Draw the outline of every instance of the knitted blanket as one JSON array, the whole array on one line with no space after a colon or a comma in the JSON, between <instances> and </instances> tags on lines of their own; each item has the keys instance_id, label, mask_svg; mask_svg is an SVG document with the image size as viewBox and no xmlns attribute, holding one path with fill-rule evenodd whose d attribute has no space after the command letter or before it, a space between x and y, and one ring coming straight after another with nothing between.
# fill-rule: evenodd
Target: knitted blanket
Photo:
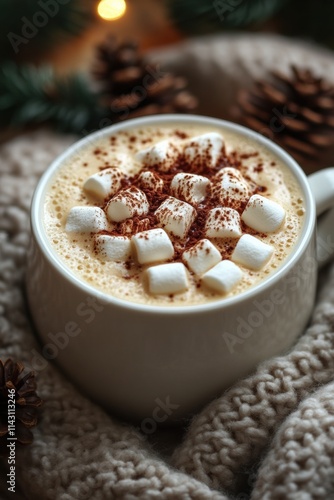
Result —
<instances>
[{"instance_id":1,"label":"knitted blanket","mask_svg":"<svg viewBox=\"0 0 334 500\"><path fill-rule=\"evenodd\" d=\"M81 394L62 374L52 362L37 374L38 394L44 401L39 424L34 430L34 443L16 451L16 498L33 500L136 499L199 499L306 500L334 498L334 265L328 267L322 275L316 304L309 327L287 355L265 361L250 377L240 381L205 408L185 429L155 432L145 435L127 423L120 422ZM26 252L29 236L29 204L37 179L53 159L75 139L58 135L47 130L40 130L15 138L0 148L0 359L11 357L20 360L28 366L39 346L31 323L24 290L24 279ZM1 498L13 498L6 485L7 463L4 459L1 463Z\"/></svg>"}]
</instances>

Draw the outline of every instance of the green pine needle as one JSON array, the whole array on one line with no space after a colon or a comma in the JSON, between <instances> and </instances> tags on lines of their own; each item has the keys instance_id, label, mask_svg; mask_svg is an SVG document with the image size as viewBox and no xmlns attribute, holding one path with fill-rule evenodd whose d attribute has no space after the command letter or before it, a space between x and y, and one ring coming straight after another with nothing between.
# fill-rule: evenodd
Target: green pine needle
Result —
<instances>
[{"instance_id":1,"label":"green pine needle","mask_svg":"<svg viewBox=\"0 0 334 500\"><path fill-rule=\"evenodd\" d=\"M99 122L106 114L106 110L99 105L99 94L94 93L89 87L88 83L83 76L75 74L68 77L56 77L51 67L46 66L38 68L26 65L19 66L11 62L6 62L0 66L0 125L15 128L36 124L49 123L58 129L66 132L81 133L85 130L89 130L98 126Z\"/></svg>"},{"instance_id":2,"label":"green pine needle","mask_svg":"<svg viewBox=\"0 0 334 500\"><path fill-rule=\"evenodd\" d=\"M289 0L190 0L169 0L170 12L172 18L178 27L183 31L191 34L212 32L231 28L247 26L254 23L262 22L269 18L282 8Z\"/></svg>"},{"instance_id":3,"label":"green pine needle","mask_svg":"<svg viewBox=\"0 0 334 500\"><path fill-rule=\"evenodd\" d=\"M47 50L56 43L60 43L63 38L80 34L94 20L96 0L70 0L61 2L57 0L0 0L0 58L7 59L21 55L21 50L24 54L29 53L33 55Z\"/></svg>"}]
</instances>

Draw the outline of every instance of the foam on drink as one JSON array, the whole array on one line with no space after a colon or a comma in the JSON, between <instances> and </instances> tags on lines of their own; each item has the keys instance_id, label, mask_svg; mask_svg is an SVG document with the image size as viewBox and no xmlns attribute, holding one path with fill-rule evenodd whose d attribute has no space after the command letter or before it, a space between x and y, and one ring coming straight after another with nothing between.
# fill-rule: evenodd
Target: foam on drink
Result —
<instances>
[{"instance_id":1,"label":"foam on drink","mask_svg":"<svg viewBox=\"0 0 334 500\"><path fill-rule=\"evenodd\" d=\"M45 198L44 213L45 228L51 244L67 267L84 281L113 296L130 301L147 304L182 306L209 302L238 294L257 284L276 270L291 252L302 229L304 208L300 190L294 177L274 154L250 140L231 132L210 127L187 125L182 131L175 125L141 128L117 133L85 148L64 163L51 181ZM68 217L74 207L94 207L103 210L108 219L108 226L93 234L78 231L69 233L65 228ZM247 265L247 260L232 259L239 240L244 233L273 248L273 255L258 269ZM117 192L112 191L102 201L95 193L83 188L88 179L111 169L121 169L123 176ZM229 269L225 264L212 272L206 280L198 269L209 272L220 260L232 262L240 268L242 277L225 286L222 273ZM161 267L161 276L157 267L173 263L182 263L182 286L164 285L163 279L168 280L168 270L178 271L178 267ZM206 239L208 248L212 245L220 258L207 257L197 244ZM159 282L159 293L152 293L147 276ZM210 137L214 137L214 147L210 147ZM125 257L121 255L123 245L127 253ZM146 259L145 252L153 254ZM228 148L222 146L224 140ZM148 273L151 267L157 268Z\"/></svg>"}]
</instances>

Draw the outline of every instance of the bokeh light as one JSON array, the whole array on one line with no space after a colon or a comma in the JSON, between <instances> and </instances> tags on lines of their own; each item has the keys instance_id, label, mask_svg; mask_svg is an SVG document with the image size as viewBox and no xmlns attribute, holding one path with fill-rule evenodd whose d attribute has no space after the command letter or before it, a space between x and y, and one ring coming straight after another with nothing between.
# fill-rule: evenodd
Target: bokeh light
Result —
<instances>
[{"instance_id":1,"label":"bokeh light","mask_svg":"<svg viewBox=\"0 0 334 500\"><path fill-rule=\"evenodd\" d=\"M100 17L105 20L116 20L120 18L125 14L126 8L126 4L125 0L101 0L98 5L97 10Z\"/></svg>"}]
</instances>

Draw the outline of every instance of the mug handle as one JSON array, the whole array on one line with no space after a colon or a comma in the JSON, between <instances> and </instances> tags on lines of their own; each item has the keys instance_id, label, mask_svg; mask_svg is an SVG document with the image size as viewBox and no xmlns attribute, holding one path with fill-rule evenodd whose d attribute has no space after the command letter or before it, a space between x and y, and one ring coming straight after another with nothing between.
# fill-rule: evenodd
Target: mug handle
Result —
<instances>
[{"instance_id":1,"label":"mug handle","mask_svg":"<svg viewBox=\"0 0 334 500\"><path fill-rule=\"evenodd\" d=\"M315 200L317 216L321 216L318 222L317 229L317 258L319 267L321 267L331 260L334 254L334 168L328 168L316 172L307 177L308 179L311 190Z\"/></svg>"}]
</instances>

